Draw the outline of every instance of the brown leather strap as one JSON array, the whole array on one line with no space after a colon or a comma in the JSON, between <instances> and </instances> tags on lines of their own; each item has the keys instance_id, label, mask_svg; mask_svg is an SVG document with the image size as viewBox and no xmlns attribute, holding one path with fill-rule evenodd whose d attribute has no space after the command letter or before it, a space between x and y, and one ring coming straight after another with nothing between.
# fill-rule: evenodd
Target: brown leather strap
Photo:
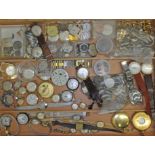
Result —
<instances>
[{"instance_id":1,"label":"brown leather strap","mask_svg":"<svg viewBox=\"0 0 155 155\"><path fill-rule=\"evenodd\" d=\"M146 112L151 116L151 112L150 99L149 93L147 89L146 85L141 73L137 73L139 74L134 75L134 78L136 82L138 88L143 95L145 100L146 107L144 108L146 108Z\"/></svg>"}]
</instances>

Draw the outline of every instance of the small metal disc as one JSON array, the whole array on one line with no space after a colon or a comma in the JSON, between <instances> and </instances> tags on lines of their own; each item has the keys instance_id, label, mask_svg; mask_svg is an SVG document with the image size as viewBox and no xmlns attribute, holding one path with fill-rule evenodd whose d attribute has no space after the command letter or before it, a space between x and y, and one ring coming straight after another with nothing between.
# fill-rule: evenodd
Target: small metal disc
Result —
<instances>
[{"instance_id":1,"label":"small metal disc","mask_svg":"<svg viewBox=\"0 0 155 155\"><path fill-rule=\"evenodd\" d=\"M96 126L99 128L103 128L104 126L104 122L100 121L98 122L97 122Z\"/></svg>"},{"instance_id":2,"label":"small metal disc","mask_svg":"<svg viewBox=\"0 0 155 155\"><path fill-rule=\"evenodd\" d=\"M26 87L29 92L35 92L35 91L37 88L37 86L35 82L29 82Z\"/></svg>"},{"instance_id":3,"label":"small metal disc","mask_svg":"<svg viewBox=\"0 0 155 155\"><path fill-rule=\"evenodd\" d=\"M31 105L36 105L38 101L38 97L34 94L29 94L26 99L28 104Z\"/></svg>"},{"instance_id":4,"label":"small metal disc","mask_svg":"<svg viewBox=\"0 0 155 155\"><path fill-rule=\"evenodd\" d=\"M52 101L57 103L58 102L60 101L60 95L56 95L58 94L52 96Z\"/></svg>"},{"instance_id":5,"label":"small metal disc","mask_svg":"<svg viewBox=\"0 0 155 155\"><path fill-rule=\"evenodd\" d=\"M17 115L17 120L20 125L24 125L28 123L29 119L28 115L24 113L21 113Z\"/></svg>"},{"instance_id":6,"label":"small metal disc","mask_svg":"<svg viewBox=\"0 0 155 155\"><path fill-rule=\"evenodd\" d=\"M82 109L84 109L88 106L86 104L82 102L83 103L80 103L79 107Z\"/></svg>"},{"instance_id":7,"label":"small metal disc","mask_svg":"<svg viewBox=\"0 0 155 155\"><path fill-rule=\"evenodd\" d=\"M37 117L40 121L41 120L45 118L45 113L44 112L41 112L37 113Z\"/></svg>"},{"instance_id":8,"label":"small metal disc","mask_svg":"<svg viewBox=\"0 0 155 155\"><path fill-rule=\"evenodd\" d=\"M128 127L130 119L129 121L129 119L128 115L124 113L116 113L112 118L112 123L114 127L118 128L122 128L123 129L127 127Z\"/></svg>"},{"instance_id":9,"label":"small metal disc","mask_svg":"<svg viewBox=\"0 0 155 155\"><path fill-rule=\"evenodd\" d=\"M4 91L8 91L12 89L12 85L13 86L11 81L4 81L3 84L3 89Z\"/></svg>"},{"instance_id":10,"label":"small metal disc","mask_svg":"<svg viewBox=\"0 0 155 155\"><path fill-rule=\"evenodd\" d=\"M76 103L72 104L72 109L74 110L78 110L78 104L74 104Z\"/></svg>"},{"instance_id":11,"label":"small metal disc","mask_svg":"<svg viewBox=\"0 0 155 155\"><path fill-rule=\"evenodd\" d=\"M151 125L151 121L152 123L150 116L144 112L138 112L135 114L134 115L132 119L133 126L138 130L143 131L147 130Z\"/></svg>"},{"instance_id":12,"label":"small metal disc","mask_svg":"<svg viewBox=\"0 0 155 155\"><path fill-rule=\"evenodd\" d=\"M19 90L19 94L23 95L27 92L25 87L20 87Z\"/></svg>"},{"instance_id":13,"label":"small metal disc","mask_svg":"<svg viewBox=\"0 0 155 155\"><path fill-rule=\"evenodd\" d=\"M89 73L87 68L79 68L77 72L78 79L79 78L82 80L86 80L88 77Z\"/></svg>"}]
</instances>

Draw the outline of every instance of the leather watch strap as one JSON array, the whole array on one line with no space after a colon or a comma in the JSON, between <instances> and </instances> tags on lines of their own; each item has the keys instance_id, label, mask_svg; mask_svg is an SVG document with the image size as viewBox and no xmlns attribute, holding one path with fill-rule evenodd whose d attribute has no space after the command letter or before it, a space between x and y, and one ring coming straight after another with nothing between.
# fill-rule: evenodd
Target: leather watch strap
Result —
<instances>
[{"instance_id":1,"label":"leather watch strap","mask_svg":"<svg viewBox=\"0 0 155 155\"><path fill-rule=\"evenodd\" d=\"M146 111L151 117L151 113L150 98L149 93L144 80L141 73L137 73L139 74L135 74L134 77L135 80L138 88L143 95L145 100L146 107Z\"/></svg>"},{"instance_id":2,"label":"leather watch strap","mask_svg":"<svg viewBox=\"0 0 155 155\"><path fill-rule=\"evenodd\" d=\"M146 86L148 90L150 98L150 102L151 114L152 118L155 120L155 99L154 95L153 84L152 75L151 74L149 75L144 75L144 79L146 84Z\"/></svg>"}]
</instances>

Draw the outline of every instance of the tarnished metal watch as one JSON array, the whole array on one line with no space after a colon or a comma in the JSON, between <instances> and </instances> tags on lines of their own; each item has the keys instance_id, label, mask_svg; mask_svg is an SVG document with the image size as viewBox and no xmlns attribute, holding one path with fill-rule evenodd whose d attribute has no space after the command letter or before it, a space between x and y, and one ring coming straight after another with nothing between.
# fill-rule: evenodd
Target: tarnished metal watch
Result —
<instances>
[{"instance_id":1,"label":"tarnished metal watch","mask_svg":"<svg viewBox=\"0 0 155 155\"><path fill-rule=\"evenodd\" d=\"M130 71L128 66L128 62L126 61L122 61L121 64L122 67L124 72L127 84L128 91L129 95L130 102L133 104L137 104L142 103L142 95L136 88L134 84L133 77L133 76Z\"/></svg>"}]
</instances>

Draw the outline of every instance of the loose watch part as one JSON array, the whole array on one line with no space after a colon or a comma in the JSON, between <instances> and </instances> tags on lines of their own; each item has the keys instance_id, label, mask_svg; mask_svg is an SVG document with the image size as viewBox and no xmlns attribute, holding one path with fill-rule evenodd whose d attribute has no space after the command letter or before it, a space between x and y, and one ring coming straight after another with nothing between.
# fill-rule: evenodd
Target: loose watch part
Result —
<instances>
[{"instance_id":1,"label":"loose watch part","mask_svg":"<svg viewBox=\"0 0 155 155\"><path fill-rule=\"evenodd\" d=\"M29 94L26 99L27 103L30 105L36 105L38 101L38 99L37 95L33 94Z\"/></svg>"},{"instance_id":2,"label":"loose watch part","mask_svg":"<svg viewBox=\"0 0 155 155\"><path fill-rule=\"evenodd\" d=\"M52 96L54 91L54 88L52 84L48 82L44 82L40 84L38 88L38 93L42 96L40 97L47 98L48 98Z\"/></svg>"},{"instance_id":3,"label":"loose watch part","mask_svg":"<svg viewBox=\"0 0 155 155\"><path fill-rule=\"evenodd\" d=\"M66 71L63 69L55 69L52 73L51 75L52 81L56 86L62 86L66 84L69 78L69 76L67 72L68 71Z\"/></svg>"},{"instance_id":4,"label":"loose watch part","mask_svg":"<svg viewBox=\"0 0 155 155\"><path fill-rule=\"evenodd\" d=\"M99 121L96 123L96 126L99 128L103 128L105 124L103 123L105 122Z\"/></svg>"},{"instance_id":5,"label":"loose watch part","mask_svg":"<svg viewBox=\"0 0 155 155\"><path fill-rule=\"evenodd\" d=\"M81 102L79 106L81 109L85 109L87 106L85 103Z\"/></svg>"},{"instance_id":6,"label":"loose watch part","mask_svg":"<svg viewBox=\"0 0 155 155\"><path fill-rule=\"evenodd\" d=\"M150 64L148 63L144 63L143 65L142 63L142 68L141 69L144 74L152 74L153 70L153 66L150 62Z\"/></svg>"},{"instance_id":7,"label":"loose watch part","mask_svg":"<svg viewBox=\"0 0 155 155\"><path fill-rule=\"evenodd\" d=\"M35 82L29 82L26 87L29 92L35 92L37 88L37 86Z\"/></svg>"},{"instance_id":8,"label":"loose watch part","mask_svg":"<svg viewBox=\"0 0 155 155\"><path fill-rule=\"evenodd\" d=\"M89 49L89 44L85 43L82 43L78 44L79 53L80 52L82 52L87 53Z\"/></svg>"},{"instance_id":9,"label":"loose watch part","mask_svg":"<svg viewBox=\"0 0 155 155\"><path fill-rule=\"evenodd\" d=\"M97 56L97 52L95 44L91 44L90 43L88 52L91 57L93 57Z\"/></svg>"},{"instance_id":10,"label":"loose watch part","mask_svg":"<svg viewBox=\"0 0 155 155\"><path fill-rule=\"evenodd\" d=\"M70 78L67 83L67 85L68 89L73 90L73 91L78 89L79 85L79 81L75 78Z\"/></svg>"},{"instance_id":11,"label":"loose watch part","mask_svg":"<svg viewBox=\"0 0 155 155\"><path fill-rule=\"evenodd\" d=\"M129 65L129 69L132 75L133 73L133 75L136 74L140 73L141 69L141 67L139 63L137 62L131 62Z\"/></svg>"},{"instance_id":12,"label":"loose watch part","mask_svg":"<svg viewBox=\"0 0 155 155\"><path fill-rule=\"evenodd\" d=\"M88 77L89 73L87 68L84 68L82 67L77 70L77 74L78 78L80 78L82 80L86 80Z\"/></svg>"},{"instance_id":13,"label":"loose watch part","mask_svg":"<svg viewBox=\"0 0 155 155\"><path fill-rule=\"evenodd\" d=\"M39 120L43 120L45 117L45 113L43 112L39 112L38 114L37 112L37 117Z\"/></svg>"},{"instance_id":14,"label":"loose watch part","mask_svg":"<svg viewBox=\"0 0 155 155\"><path fill-rule=\"evenodd\" d=\"M103 35L110 36L113 32L113 26L110 24L104 24L103 30L102 33Z\"/></svg>"},{"instance_id":15,"label":"loose watch part","mask_svg":"<svg viewBox=\"0 0 155 155\"><path fill-rule=\"evenodd\" d=\"M38 25L34 25L33 27L32 25L31 32L32 32L34 36L38 37L42 34L42 30L40 26Z\"/></svg>"},{"instance_id":16,"label":"loose watch part","mask_svg":"<svg viewBox=\"0 0 155 155\"><path fill-rule=\"evenodd\" d=\"M127 127L128 127L130 119L129 121L129 119L128 115L124 113L116 113L112 118L112 123L114 127L118 128L122 128L123 129Z\"/></svg>"},{"instance_id":17,"label":"loose watch part","mask_svg":"<svg viewBox=\"0 0 155 155\"><path fill-rule=\"evenodd\" d=\"M15 79L17 76L17 71L15 65L11 64L7 66L6 69L6 73L9 78L10 76L10 79Z\"/></svg>"},{"instance_id":18,"label":"loose watch part","mask_svg":"<svg viewBox=\"0 0 155 155\"><path fill-rule=\"evenodd\" d=\"M31 122L33 125L37 125L41 123L40 120L39 120L35 118L33 118L32 120L31 118Z\"/></svg>"},{"instance_id":19,"label":"loose watch part","mask_svg":"<svg viewBox=\"0 0 155 155\"><path fill-rule=\"evenodd\" d=\"M12 119L9 115L5 114L7 115L2 115L0 118L0 124L4 127L10 127L11 125Z\"/></svg>"},{"instance_id":20,"label":"loose watch part","mask_svg":"<svg viewBox=\"0 0 155 155\"><path fill-rule=\"evenodd\" d=\"M16 82L15 80L14 86L13 86L15 90L19 89L21 86L22 85L22 81L18 80Z\"/></svg>"},{"instance_id":21,"label":"loose watch part","mask_svg":"<svg viewBox=\"0 0 155 155\"><path fill-rule=\"evenodd\" d=\"M28 123L29 119L29 116L25 113L21 113L17 115L17 120L20 125L24 125Z\"/></svg>"},{"instance_id":22,"label":"loose watch part","mask_svg":"<svg viewBox=\"0 0 155 155\"><path fill-rule=\"evenodd\" d=\"M65 90L67 91L62 92L61 97L64 102L68 102L72 101L73 97L73 93L71 91Z\"/></svg>"},{"instance_id":23,"label":"loose watch part","mask_svg":"<svg viewBox=\"0 0 155 155\"><path fill-rule=\"evenodd\" d=\"M7 107L11 107L9 106L13 105L14 100L14 96L13 96L12 92L7 92L3 94L2 99L2 103Z\"/></svg>"},{"instance_id":24,"label":"loose watch part","mask_svg":"<svg viewBox=\"0 0 155 155\"><path fill-rule=\"evenodd\" d=\"M138 112L135 114L134 115L132 119L133 126L138 130L143 131L147 130L151 125L151 119L149 115L144 112Z\"/></svg>"},{"instance_id":25,"label":"loose watch part","mask_svg":"<svg viewBox=\"0 0 155 155\"><path fill-rule=\"evenodd\" d=\"M38 61L38 72L43 72L48 69L48 63L46 59L42 59Z\"/></svg>"},{"instance_id":26,"label":"loose watch part","mask_svg":"<svg viewBox=\"0 0 155 155\"><path fill-rule=\"evenodd\" d=\"M18 105L20 106L24 104L24 99L18 99L17 102Z\"/></svg>"},{"instance_id":27,"label":"loose watch part","mask_svg":"<svg viewBox=\"0 0 155 155\"><path fill-rule=\"evenodd\" d=\"M109 65L108 61L104 60L100 60L96 61L96 63L94 65L94 70L96 74L96 75L101 76L107 75L110 71L110 63Z\"/></svg>"},{"instance_id":28,"label":"loose watch part","mask_svg":"<svg viewBox=\"0 0 155 155\"><path fill-rule=\"evenodd\" d=\"M78 104L74 103L73 105L72 103L72 109L74 110L78 110L78 106L79 108Z\"/></svg>"},{"instance_id":29,"label":"loose watch part","mask_svg":"<svg viewBox=\"0 0 155 155\"><path fill-rule=\"evenodd\" d=\"M35 58L40 58L42 56L43 52L41 48L39 47L34 47L32 50L32 56Z\"/></svg>"},{"instance_id":30,"label":"loose watch part","mask_svg":"<svg viewBox=\"0 0 155 155\"><path fill-rule=\"evenodd\" d=\"M33 79L35 75L35 71L31 69L26 69L22 72L24 73L22 74L25 79L28 80L29 80Z\"/></svg>"},{"instance_id":31,"label":"loose watch part","mask_svg":"<svg viewBox=\"0 0 155 155\"><path fill-rule=\"evenodd\" d=\"M58 94L52 96L52 101L56 103L60 102L60 95L56 95Z\"/></svg>"},{"instance_id":32,"label":"loose watch part","mask_svg":"<svg viewBox=\"0 0 155 155\"><path fill-rule=\"evenodd\" d=\"M11 81L4 81L3 84L3 89L4 91L8 91L12 89L13 85Z\"/></svg>"},{"instance_id":33,"label":"loose watch part","mask_svg":"<svg viewBox=\"0 0 155 155\"><path fill-rule=\"evenodd\" d=\"M51 74L49 70L45 70L45 71L38 74L39 78L44 81L46 81L50 79L51 78Z\"/></svg>"},{"instance_id":34,"label":"loose watch part","mask_svg":"<svg viewBox=\"0 0 155 155\"><path fill-rule=\"evenodd\" d=\"M19 90L19 94L23 95L27 93L25 92L27 92L25 87L20 87Z\"/></svg>"}]
</instances>

